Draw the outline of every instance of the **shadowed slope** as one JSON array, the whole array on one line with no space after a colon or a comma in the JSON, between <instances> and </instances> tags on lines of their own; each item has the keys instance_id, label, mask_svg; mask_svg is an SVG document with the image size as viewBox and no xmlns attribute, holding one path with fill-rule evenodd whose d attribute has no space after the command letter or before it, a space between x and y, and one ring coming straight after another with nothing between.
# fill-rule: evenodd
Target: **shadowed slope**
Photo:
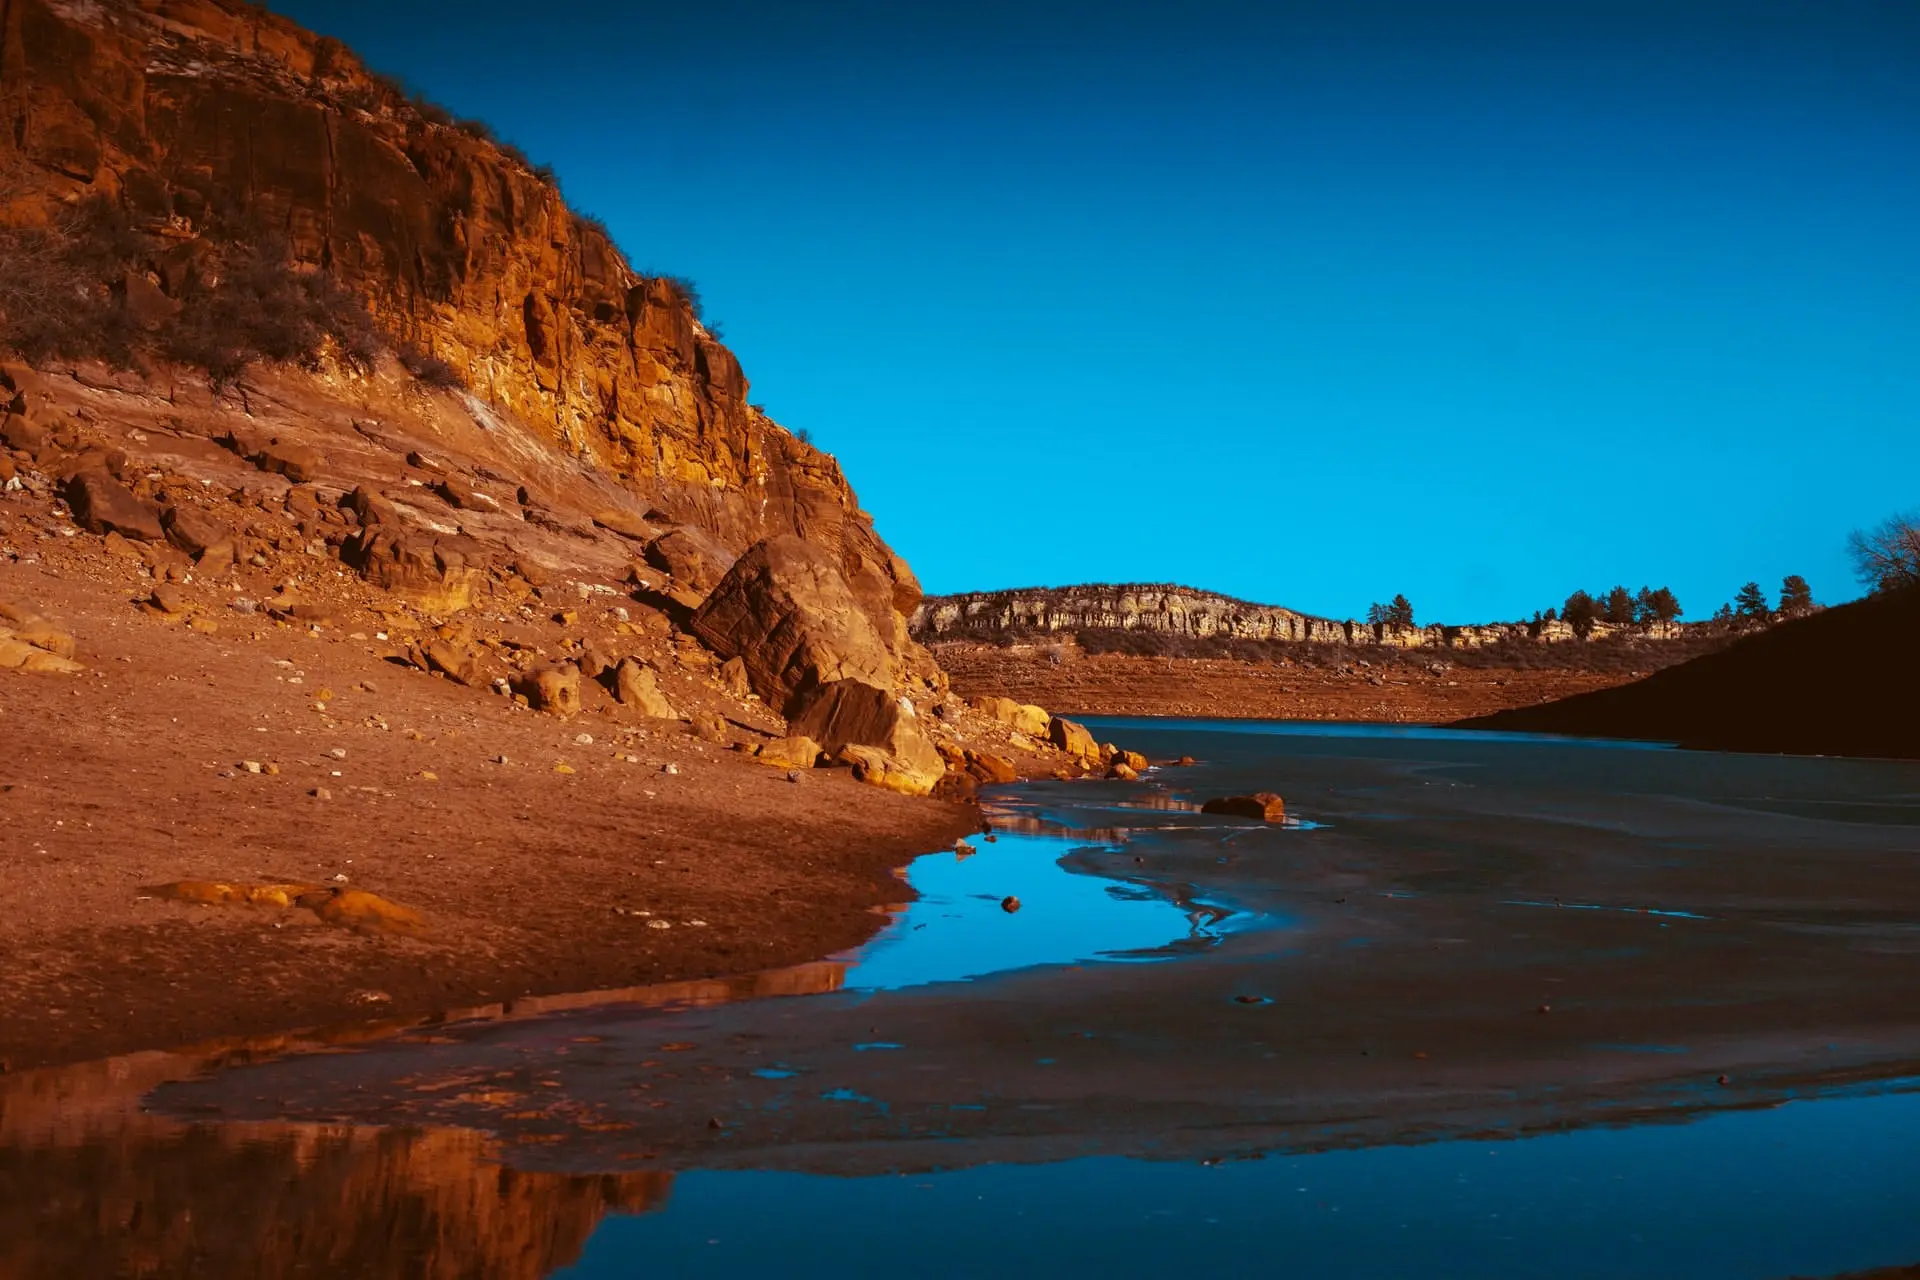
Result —
<instances>
[{"instance_id":1,"label":"shadowed slope","mask_svg":"<svg viewBox=\"0 0 1920 1280\"><path fill-rule=\"evenodd\" d=\"M1920 638L1920 592L1906 591L1848 604L1745 638L1727 649L1659 672L1633 684L1459 722L1457 727L1511 730L1668 741L1702 749L1911 758L1920 758L1920 667L1913 658Z\"/></svg>"}]
</instances>

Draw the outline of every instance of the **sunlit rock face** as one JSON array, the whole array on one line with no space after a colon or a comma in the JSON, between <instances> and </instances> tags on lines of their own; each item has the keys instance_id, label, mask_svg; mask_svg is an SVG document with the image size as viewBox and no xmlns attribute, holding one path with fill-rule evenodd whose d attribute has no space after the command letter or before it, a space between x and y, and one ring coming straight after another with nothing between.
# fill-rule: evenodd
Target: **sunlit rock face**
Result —
<instances>
[{"instance_id":1,"label":"sunlit rock face","mask_svg":"<svg viewBox=\"0 0 1920 1280\"><path fill-rule=\"evenodd\" d=\"M568 209L552 179L472 125L407 100L338 43L239 0L14 0L0 13L0 218L17 224L44 221L72 202L101 196L169 245L127 289L166 293L195 270L211 237L245 228L286 241L297 264L330 272L364 298L387 332L449 363L473 389L478 417L527 437L524 448L576 459L619 506L647 513L650 532L675 524L696 528L733 555L766 538L794 534L828 551L856 591L899 610L898 635L920 592L912 575L875 533L834 460L786 431L748 402L748 383L735 356L704 326L678 284L636 274L599 224Z\"/></svg>"}]
</instances>

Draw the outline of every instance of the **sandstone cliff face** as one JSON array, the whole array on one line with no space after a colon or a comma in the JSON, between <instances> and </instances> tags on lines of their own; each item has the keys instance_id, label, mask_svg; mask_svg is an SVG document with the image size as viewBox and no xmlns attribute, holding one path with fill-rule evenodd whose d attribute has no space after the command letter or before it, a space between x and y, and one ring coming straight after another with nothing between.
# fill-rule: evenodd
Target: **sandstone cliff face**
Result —
<instances>
[{"instance_id":1,"label":"sandstone cliff face","mask_svg":"<svg viewBox=\"0 0 1920 1280\"><path fill-rule=\"evenodd\" d=\"M1573 629L1563 622L1397 628L1351 620L1334 620L1174 585L1092 584L1052 589L1022 589L924 598L911 616L910 633L924 643L942 640L989 641L1006 636L1073 633L1085 630L1146 631L1191 638L1389 646L1402 648L1475 647L1509 641L1570 642L1576 639ZM1672 638L1681 630L1672 626L1641 633L1657 639ZM1597 622L1591 638L1603 638L1617 630Z\"/></svg>"},{"instance_id":2,"label":"sandstone cliff face","mask_svg":"<svg viewBox=\"0 0 1920 1280\"><path fill-rule=\"evenodd\" d=\"M876 535L832 458L802 443L747 402L748 384L736 359L699 321L675 284L637 275L598 225L570 211L551 182L475 131L437 121L370 75L342 46L239 0L6 0L0 11L0 210L15 223L45 217L61 203L101 195L172 245L140 287L166 291L192 264L216 221L265 227L286 238L298 262L327 270L362 296L385 329L446 360L468 380L476 423L526 435L525 447L572 459L621 495L619 520L653 533L674 523L695 527L735 554L763 538L791 533L829 550L873 612L911 609L920 592L910 572ZM904 619L883 615L885 640L906 655Z\"/></svg>"}]
</instances>

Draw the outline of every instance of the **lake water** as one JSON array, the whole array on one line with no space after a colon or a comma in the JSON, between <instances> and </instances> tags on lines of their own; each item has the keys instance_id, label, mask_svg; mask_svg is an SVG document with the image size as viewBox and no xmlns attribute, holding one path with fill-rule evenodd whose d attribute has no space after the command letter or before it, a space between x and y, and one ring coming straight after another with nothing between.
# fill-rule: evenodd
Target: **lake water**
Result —
<instances>
[{"instance_id":1,"label":"lake water","mask_svg":"<svg viewBox=\"0 0 1920 1280\"><path fill-rule=\"evenodd\" d=\"M700 984L539 1016L444 1024L221 1071L146 1055L0 1088L0 1275L1163 1276L1182 1267L1276 1276L1828 1277L1920 1262L1920 767L1905 764L1679 753L1658 747L1420 730L1137 720L1095 722L1097 736L1196 767L1157 770L1141 783L1035 783L988 796L995 832L913 864L918 899L857 955L731 984ZM1204 796L1269 788L1288 796L1286 826L1200 816Z\"/></svg>"}]
</instances>

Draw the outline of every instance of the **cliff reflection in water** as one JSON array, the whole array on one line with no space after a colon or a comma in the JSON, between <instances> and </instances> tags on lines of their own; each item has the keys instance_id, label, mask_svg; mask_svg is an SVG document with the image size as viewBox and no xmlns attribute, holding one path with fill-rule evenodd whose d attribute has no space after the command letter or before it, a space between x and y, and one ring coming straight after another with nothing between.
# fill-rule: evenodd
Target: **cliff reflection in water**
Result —
<instances>
[{"instance_id":1,"label":"cliff reflection in water","mask_svg":"<svg viewBox=\"0 0 1920 1280\"><path fill-rule=\"evenodd\" d=\"M678 1009L839 990L846 980L844 963L819 962L756 974L545 997L452 1012L439 1020L367 1024L328 1033L259 1037L178 1053L155 1052L0 1077L0 1280L59 1280L98 1276L238 1280L242 1277L325 1276L402 1280L535 1280L572 1264L606 1215L642 1213L665 1205L673 1175L662 1171L576 1175L508 1169L493 1138L465 1128L232 1121L200 1123L147 1113L142 1101L159 1086L255 1061L398 1039L432 1042L445 1024L512 1023L583 1008ZM476 1100L454 1091L421 1100L428 1114ZM515 1140L542 1141L536 1127Z\"/></svg>"},{"instance_id":2,"label":"cliff reflection in water","mask_svg":"<svg viewBox=\"0 0 1920 1280\"><path fill-rule=\"evenodd\" d=\"M320 1276L438 1280L466 1277L535 1280L573 1262L605 1215L643 1212L665 1203L672 1175L660 1172L583 1176L522 1172L499 1165L491 1141L474 1131L386 1129L326 1124L188 1124L143 1114L137 1103L144 1091L199 1064L183 1056L152 1054L0 1079L0 1279L53 1280L99 1276L237 1280L241 1277Z\"/></svg>"}]
</instances>

